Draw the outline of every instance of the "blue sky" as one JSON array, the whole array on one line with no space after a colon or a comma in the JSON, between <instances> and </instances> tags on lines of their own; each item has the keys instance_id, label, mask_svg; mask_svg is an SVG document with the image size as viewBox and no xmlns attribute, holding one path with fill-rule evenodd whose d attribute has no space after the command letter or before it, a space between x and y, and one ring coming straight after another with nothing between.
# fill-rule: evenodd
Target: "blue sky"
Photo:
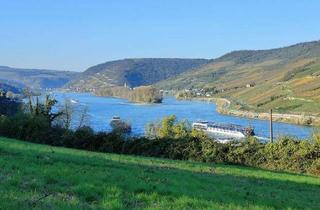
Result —
<instances>
[{"instance_id":1,"label":"blue sky","mask_svg":"<svg viewBox=\"0 0 320 210\"><path fill-rule=\"evenodd\" d=\"M91 66L103 62L116 59L146 57L214 58L220 56L229 51L243 49L261 49L279 47L305 41L320 40L320 0L271 0L267 1L257 0L142 0L13 0L0 0L0 65L5 65L17 67L42 68L82 71Z\"/></svg>"}]
</instances>

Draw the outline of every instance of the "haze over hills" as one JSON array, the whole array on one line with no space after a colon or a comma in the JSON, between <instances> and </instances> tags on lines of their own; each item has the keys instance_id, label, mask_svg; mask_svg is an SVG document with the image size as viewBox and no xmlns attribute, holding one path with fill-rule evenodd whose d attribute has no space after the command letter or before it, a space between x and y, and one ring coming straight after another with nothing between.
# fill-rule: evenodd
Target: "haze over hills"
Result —
<instances>
[{"instance_id":1,"label":"haze over hills","mask_svg":"<svg viewBox=\"0 0 320 210\"><path fill-rule=\"evenodd\" d=\"M181 74L167 80L157 83L155 86L161 89L173 89L177 90L188 89L200 89L205 88L215 90L215 97L222 97L227 98L234 102L238 109L264 111L270 108L274 108L280 112L299 112L320 113L320 41L314 41L297 44L288 47L266 50L249 50L235 51L213 60L201 67L192 71Z\"/></svg>"},{"instance_id":2,"label":"haze over hills","mask_svg":"<svg viewBox=\"0 0 320 210\"><path fill-rule=\"evenodd\" d=\"M167 58L143 58L139 59L126 59L107 62L91 67L84 72L82 74L79 78L71 82L68 86L73 89L87 90L100 89L116 86L122 86L126 84L131 87L134 87L147 85L151 85L159 81L166 79L184 72L187 72L200 67L209 61L205 59L189 59Z\"/></svg>"},{"instance_id":3,"label":"haze over hills","mask_svg":"<svg viewBox=\"0 0 320 210\"><path fill-rule=\"evenodd\" d=\"M68 71L57 71L53 70L35 69L31 69L13 68L5 66L0 66L0 83L10 85L19 88L23 88L27 87L33 89L59 88L64 85L72 79L76 77L80 73Z\"/></svg>"}]
</instances>

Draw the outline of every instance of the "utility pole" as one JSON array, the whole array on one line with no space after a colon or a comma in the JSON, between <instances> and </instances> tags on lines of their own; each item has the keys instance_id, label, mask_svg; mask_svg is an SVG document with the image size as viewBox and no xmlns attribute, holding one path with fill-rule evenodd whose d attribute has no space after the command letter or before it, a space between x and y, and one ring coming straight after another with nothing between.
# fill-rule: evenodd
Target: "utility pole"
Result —
<instances>
[{"instance_id":1,"label":"utility pole","mask_svg":"<svg viewBox=\"0 0 320 210\"><path fill-rule=\"evenodd\" d=\"M273 143L273 124L272 113L272 109L270 109L270 142Z\"/></svg>"}]
</instances>

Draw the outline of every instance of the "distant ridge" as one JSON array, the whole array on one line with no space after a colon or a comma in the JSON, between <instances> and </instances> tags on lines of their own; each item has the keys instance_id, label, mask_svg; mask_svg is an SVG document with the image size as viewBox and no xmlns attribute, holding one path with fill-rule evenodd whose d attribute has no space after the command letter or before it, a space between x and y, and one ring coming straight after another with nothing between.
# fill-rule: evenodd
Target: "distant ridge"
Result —
<instances>
[{"instance_id":1,"label":"distant ridge","mask_svg":"<svg viewBox=\"0 0 320 210\"><path fill-rule=\"evenodd\" d=\"M63 71L50 70L40 69L33 69L13 68L6 66L0 66L0 82L8 84L13 84L17 87L23 88L27 87L33 89L59 88L63 86L79 74L77 72Z\"/></svg>"},{"instance_id":2,"label":"distant ridge","mask_svg":"<svg viewBox=\"0 0 320 210\"><path fill-rule=\"evenodd\" d=\"M294 59L300 57L320 56L320 41L313 41L311 42L307 42L295 44L287 47L276 48L272 49L262 50L243 50L233 51L213 60L216 61L222 61L231 60L241 62L257 62L262 60L277 59Z\"/></svg>"},{"instance_id":3,"label":"distant ridge","mask_svg":"<svg viewBox=\"0 0 320 210\"><path fill-rule=\"evenodd\" d=\"M90 67L80 75L80 77L70 83L68 87L86 90L98 89L116 86L122 86L126 84L131 87L136 87L146 85L151 85L159 81L166 79L184 72L190 71L199 67L207 63L210 60L202 59L191 59L169 58L136 58L134 59L125 59L107 62Z\"/></svg>"},{"instance_id":4,"label":"distant ridge","mask_svg":"<svg viewBox=\"0 0 320 210\"><path fill-rule=\"evenodd\" d=\"M11 92L15 94L20 94L22 91L22 89L16 86L7 84L0 81L0 92L2 91L7 92Z\"/></svg>"}]
</instances>

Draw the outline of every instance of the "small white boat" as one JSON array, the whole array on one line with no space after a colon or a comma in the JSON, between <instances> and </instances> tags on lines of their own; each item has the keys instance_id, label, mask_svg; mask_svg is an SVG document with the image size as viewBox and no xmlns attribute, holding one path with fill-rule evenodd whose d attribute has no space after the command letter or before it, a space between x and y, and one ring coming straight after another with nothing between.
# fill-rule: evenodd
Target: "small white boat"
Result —
<instances>
[{"instance_id":1,"label":"small white boat","mask_svg":"<svg viewBox=\"0 0 320 210\"><path fill-rule=\"evenodd\" d=\"M122 119L118 116L114 116L111 118L111 122L120 121Z\"/></svg>"},{"instance_id":2,"label":"small white boat","mask_svg":"<svg viewBox=\"0 0 320 210\"><path fill-rule=\"evenodd\" d=\"M73 99L70 99L70 102L73 103L78 103L78 101Z\"/></svg>"}]
</instances>

